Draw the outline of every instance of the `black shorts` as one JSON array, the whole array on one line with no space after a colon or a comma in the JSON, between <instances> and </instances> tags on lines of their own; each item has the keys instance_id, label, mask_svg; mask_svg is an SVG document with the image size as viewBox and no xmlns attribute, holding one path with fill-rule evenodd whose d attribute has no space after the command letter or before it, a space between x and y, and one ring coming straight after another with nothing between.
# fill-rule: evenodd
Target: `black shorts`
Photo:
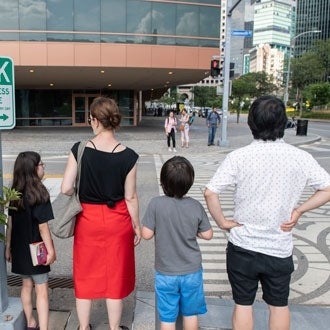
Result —
<instances>
[{"instance_id":1,"label":"black shorts","mask_svg":"<svg viewBox=\"0 0 330 330\"><path fill-rule=\"evenodd\" d=\"M285 258L280 258L244 249L234 245L229 241L227 248L227 270L228 276L232 289L233 298L236 304L243 305L252 305L256 295L259 281L260 281L263 293L263 300L268 304L274 306L288 306L289 290L291 275L294 270L293 260L292 256Z\"/></svg>"}]
</instances>

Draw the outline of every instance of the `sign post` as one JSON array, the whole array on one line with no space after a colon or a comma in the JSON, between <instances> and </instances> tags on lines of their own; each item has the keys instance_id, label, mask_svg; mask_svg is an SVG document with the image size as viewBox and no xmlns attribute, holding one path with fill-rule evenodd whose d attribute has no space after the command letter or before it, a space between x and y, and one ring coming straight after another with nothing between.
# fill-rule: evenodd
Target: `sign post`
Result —
<instances>
[{"instance_id":1,"label":"sign post","mask_svg":"<svg viewBox=\"0 0 330 330\"><path fill-rule=\"evenodd\" d=\"M0 57L0 129L11 129L15 127L16 120L15 119L15 92L14 71L14 67L13 60L8 57Z\"/></svg>"},{"instance_id":2,"label":"sign post","mask_svg":"<svg viewBox=\"0 0 330 330\"><path fill-rule=\"evenodd\" d=\"M1 130L14 128L16 123L15 114L15 92L14 69L13 59L6 57L0 57L0 196L3 196L3 178L2 155L2 151ZM8 298L6 262L4 256L4 242L0 240L0 313L1 317L0 322L0 329L22 329L24 326L24 316L19 298ZM4 225L0 225L0 231L3 235L5 233L5 229Z\"/></svg>"}]
</instances>

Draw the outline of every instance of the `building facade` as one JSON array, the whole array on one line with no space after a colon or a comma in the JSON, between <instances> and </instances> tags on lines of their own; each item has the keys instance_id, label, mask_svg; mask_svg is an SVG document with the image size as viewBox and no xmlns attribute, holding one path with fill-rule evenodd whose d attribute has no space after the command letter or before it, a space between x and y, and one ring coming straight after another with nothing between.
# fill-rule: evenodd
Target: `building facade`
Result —
<instances>
[{"instance_id":1,"label":"building facade","mask_svg":"<svg viewBox=\"0 0 330 330\"><path fill-rule=\"evenodd\" d=\"M301 56L313 43L317 39L326 40L330 38L330 0L299 0L297 4L296 35L302 35L295 39L294 52L293 52L295 57ZM321 31L318 33L310 33L302 34L308 31Z\"/></svg>"},{"instance_id":2,"label":"building facade","mask_svg":"<svg viewBox=\"0 0 330 330\"><path fill-rule=\"evenodd\" d=\"M15 65L16 103L16 126L52 125L87 126L89 105L96 96L105 95L116 99L123 117L123 125L137 125L141 117L144 101L160 95L171 86L197 82L209 75L210 59L215 53L219 53L220 12L222 6L218 0L188 0L182 1L125 0L0 0L0 57L11 57Z\"/></svg>"}]
</instances>

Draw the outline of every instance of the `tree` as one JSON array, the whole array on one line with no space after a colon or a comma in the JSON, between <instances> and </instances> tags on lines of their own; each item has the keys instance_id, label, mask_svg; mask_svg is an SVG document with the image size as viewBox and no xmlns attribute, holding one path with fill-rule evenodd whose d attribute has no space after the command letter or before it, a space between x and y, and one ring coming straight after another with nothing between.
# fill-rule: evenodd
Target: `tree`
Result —
<instances>
[{"instance_id":1,"label":"tree","mask_svg":"<svg viewBox=\"0 0 330 330\"><path fill-rule=\"evenodd\" d=\"M216 88L211 86L195 86L194 89L194 103L196 106L205 107L211 107L216 105L214 105L215 99L216 101L218 97L216 93Z\"/></svg>"},{"instance_id":2,"label":"tree","mask_svg":"<svg viewBox=\"0 0 330 330\"><path fill-rule=\"evenodd\" d=\"M329 103L330 101L330 83L315 83L317 84L312 84L306 87L302 93L304 98L308 100L311 106L311 107L316 106L325 105Z\"/></svg>"},{"instance_id":3,"label":"tree","mask_svg":"<svg viewBox=\"0 0 330 330\"><path fill-rule=\"evenodd\" d=\"M245 105L244 99L249 98L255 98L259 97L263 95L270 94L277 90L277 86L273 82L273 77L265 72L252 72L241 76L237 79L232 82L232 97L238 100L237 104L241 105L243 102ZM239 121L240 112L242 107L238 105L237 109L237 124Z\"/></svg>"}]
</instances>

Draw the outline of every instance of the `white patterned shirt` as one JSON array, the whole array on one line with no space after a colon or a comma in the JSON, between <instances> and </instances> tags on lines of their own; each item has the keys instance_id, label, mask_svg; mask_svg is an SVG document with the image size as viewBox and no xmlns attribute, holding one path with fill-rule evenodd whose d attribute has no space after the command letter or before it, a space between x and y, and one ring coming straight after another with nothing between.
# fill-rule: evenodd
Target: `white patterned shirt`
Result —
<instances>
[{"instance_id":1,"label":"white patterned shirt","mask_svg":"<svg viewBox=\"0 0 330 330\"><path fill-rule=\"evenodd\" d=\"M288 144L282 138L275 141L254 140L251 144L229 153L206 187L214 193L221 194L228 186L235 185L234 201L235 205L233 219L243 225L230 230L229 241L236 245L246 249L277 257L284 258L290 256L293 248L292 237L292 232L285 232L280 229L281 224L290 219L292 210L296 207L303 191L307 185L315 190L323 189L330 186L330 176L309 153Z\"/></svg>"}]
</instances>

